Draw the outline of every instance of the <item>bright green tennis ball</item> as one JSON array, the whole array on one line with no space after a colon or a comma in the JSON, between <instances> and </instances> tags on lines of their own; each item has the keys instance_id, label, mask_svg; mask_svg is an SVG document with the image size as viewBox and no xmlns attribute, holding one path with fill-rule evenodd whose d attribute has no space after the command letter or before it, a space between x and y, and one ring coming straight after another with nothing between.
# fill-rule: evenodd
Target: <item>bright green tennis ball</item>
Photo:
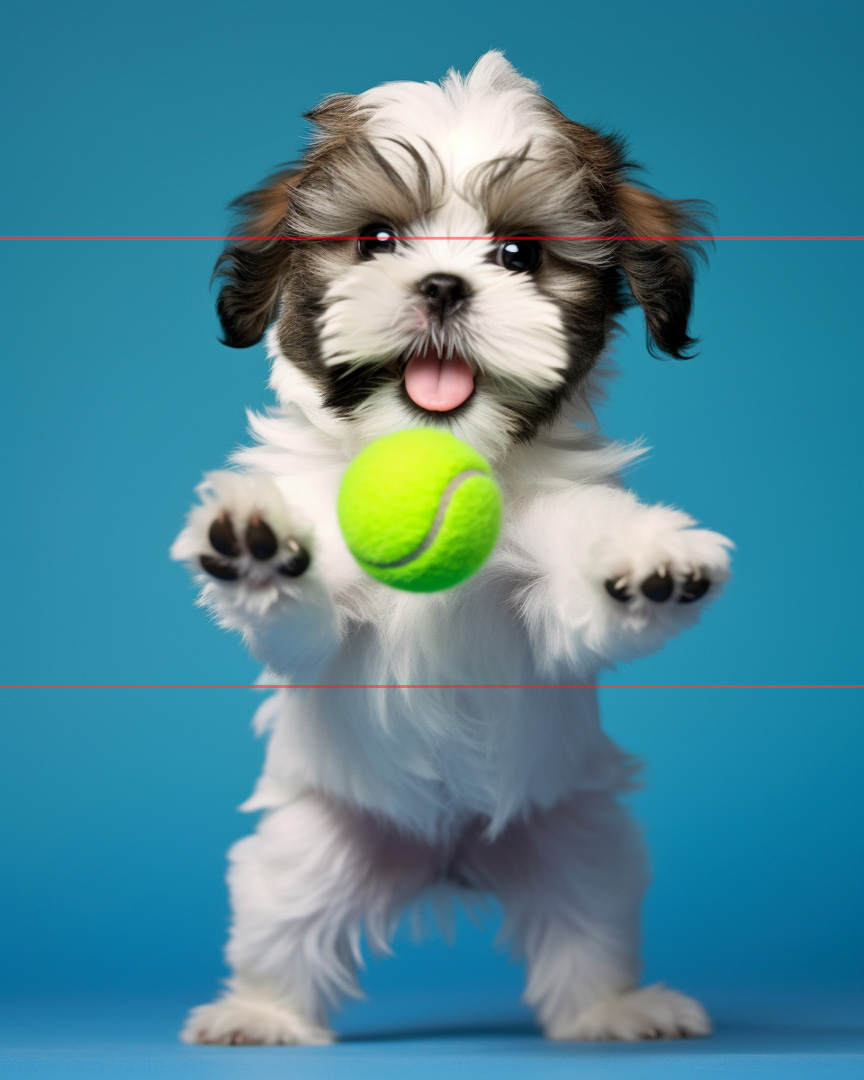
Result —
<instances>
[{"instance_id":1,"label":"bright green tennis ball","mask_svg":"<svg viewBox=\"0 0 864 1080\"><path fill-rule=\"evenodd\" d=\"M416 592L431 592L445 589L465 580L482 566L495 544L501 523L501 495L487 462L473 449L446 431L431 429L409 429L377 439L356 457L344 475L338 498L339 523L349 549L365 571L378 580L395 587Z\"/></svg>"}]
</instances>

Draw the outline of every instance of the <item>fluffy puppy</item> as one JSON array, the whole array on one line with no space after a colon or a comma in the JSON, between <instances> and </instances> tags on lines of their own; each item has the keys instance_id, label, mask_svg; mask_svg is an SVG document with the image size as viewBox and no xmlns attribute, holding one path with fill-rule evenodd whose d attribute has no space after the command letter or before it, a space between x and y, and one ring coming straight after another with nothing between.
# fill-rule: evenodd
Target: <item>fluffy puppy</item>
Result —
<instances>
[{"instance_id":1,"label":"fluffy puppy","mask_svg":"<svg viewBox=\"0 0 864 1080\"><path fill-rule=\"evenodd\" d=\"M557 1039L635 1038L705 1034L710 1024L700 1004L663 987L638 988L638 912L647 877L638 831L617 797L632 786L636 763L603 734L592 689L472 689L472 684L594 683L603 667L650 652L693 621L726 578L728 541L674 508L644 505L617 478L640 449L611 443L597 433L591 408L599 360L626 304L642 305L652 351L680 358L693 346L687 328L700 227L691 204L666 200L632 183L620 140L569 121L497 52L489 52L465 78L451 71L441 83L389 83L361 94L332 96L309 114L316 135L303 160L239 200L241 224L219 260L219 312L228 346L249 347L266 335L278 408L249 418L255 445L235 453L230 470L208 474L173 552L201 582L201 603L225 626L239 631L272 680L296 684L440 684L440 689L279 689L258 710L256 728L270 735L264 772L245 809L263 812L256 832L231 848L229 873L233 918L227 957L233 973L224 996L191 1012L182 1038L209 1043L323 1043L331 1040L325 1009L341 995L356 993L360 934L380 949L403 909L421 897L492 893L502 901L509 936L528 963L527 997L547 1035ZM446 427L490 458L507 504L500 542L485 568L466 584L434 596L399 593L364 576L346 549L335 520L336 491L347 463L370 439L411 426Z\"/></svg>"}]
</instances>

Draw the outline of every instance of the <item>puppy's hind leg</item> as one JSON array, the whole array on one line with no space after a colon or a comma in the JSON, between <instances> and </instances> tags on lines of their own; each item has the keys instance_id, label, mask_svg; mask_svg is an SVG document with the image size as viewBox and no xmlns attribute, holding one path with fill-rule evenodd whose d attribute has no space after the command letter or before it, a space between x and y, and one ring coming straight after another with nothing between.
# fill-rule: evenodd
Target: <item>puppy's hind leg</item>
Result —
<instances>
[{"instance_id":1,"label":"puppy's hind leg","mask_svg":"<svg viewBox=\"0 0 864 1080\"><path fill-rule=\"evenodd\" d=\"M428 848L368 816L310 793L264 816L256 833L236 843L231 850L229 877L233 915L227 958L232 970L227 991L219 1001L193 1009L180 1036L185 1042L228 1044L326 1044L333 1038L327 1026L326 1007L345 995L360 996L355 973L360 957L360 931L364 927L373 948L386 949L387 938L401 910L436 879L439 863Z\"/></svg>"},{"instance_id":2,"label":"puppy's hind leg","mask_svg":"<svg viewBox=\"0 0 864 1080\"><path fill-rule=\"evenodd\" d=\"M711 1024L699 1003L677 992L658 987L636 988L639 974L639 910L647 879L641 839L632 818L611 792L582 792L547 811L536 812L528 821L510 825L500 837L487 843L480 837L466 845L458 868L461 876L477 888L498 895L505 909L505 928L528 961L527 1003L534 1008L547 1036L557 1039L638 1039L708 1034Z\"/></svg>"}]
</instances>

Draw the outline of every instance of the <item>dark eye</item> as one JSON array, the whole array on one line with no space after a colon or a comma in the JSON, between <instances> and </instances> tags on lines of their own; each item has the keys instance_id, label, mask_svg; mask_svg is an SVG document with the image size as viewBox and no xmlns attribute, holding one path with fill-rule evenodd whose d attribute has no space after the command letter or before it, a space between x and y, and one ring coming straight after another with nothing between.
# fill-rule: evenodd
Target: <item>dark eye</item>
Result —
<instances>
[{"instance_id":1,"label":"dark eye","mask_svg":"<svg viewBox=\"0 0 864 1080\"><path fill-rule=\"evenodd\" d=\"M541 248L537 241L529 239L512 239L501 242L496 249L495 256L497 264L510 271L522 273L532 273L538 269L541 261Z\"/></svg>"},{"instance_id":2,"label":"dark eye","mask_svg":"<svg viewBox=\"0 0 864 1080\"><path fill-rule=\"evenodd\" d=\"M368 259L378 254L392 253L396 248L395 230L387 225L373 223L362 228L359 235L358 244L358 252L361 258Z\"/></svg>"}]
</instances>

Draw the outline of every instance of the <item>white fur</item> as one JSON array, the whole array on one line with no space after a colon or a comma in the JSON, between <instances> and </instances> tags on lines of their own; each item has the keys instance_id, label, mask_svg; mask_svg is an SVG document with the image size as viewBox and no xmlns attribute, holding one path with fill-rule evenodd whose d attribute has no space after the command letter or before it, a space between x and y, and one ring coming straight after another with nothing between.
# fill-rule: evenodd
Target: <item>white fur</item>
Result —
<instances>
[{"instance_id":1,"label":"white fur","mask_svg":"<svg viewBox=\"0 0 864 1080\"><path fill-rule=\"evenodd\" d=\"M172 552L189 563L202 585L201 601L223 625L236 630L279 682L334 684L432 684L428 689L280 690L265 700L256 717L257 730L270 734L265 770L245 809L265 811L257 832L232 848L230 880L234 916L228 958L235 976L224 999L193 1011L182 1037L195 1042L313 1043L327 1041L325 1005L355 992L361 930L382 950L401 910L431 890L440 896L492 891L504 904L507 934L529 962L527 997L552 1038L631 1038L706 1033L709 1023L696 1002L657 988L638 991L638 910L646 879L639 834L616 796L632 787L636 763L603 734L592 689L467 689L471 684L591 682L616 661L650 652L695 619L703 604L653 603L638 594L638 581L663 566L679 581L693 569L711 576L713 596L728 574L727 541L671 507L642 505L617 476L642 450L607 442L597 432L584 394L529 444L514 445L496 421L495 406L470 412L453 430L491 457L506 500L502 536L490 561L470 582L440 594L399 593L364 576L344 546L335 515L337 490L347 463L369 439L418 421L383 391L364 414L347 422L322 407L316 387L285 360L271 334L272 383L281 404L269 414L249 417L256 444L235 454L232 471L210 474ZM392 84L371 92L383 131L418 124L458 175L492 153L520 149L534 87L492 53L464 80L452 75L444 85ZM211 580L198 567L213 517L225 510L240 534L252 513L266 518L280 539L299 538L312 552L308 573L290 580L242 555L238 582ZM526 328L516 348L494 336L500 323L490 274L490 304L472 352L515 383L557 379L560 343L545 305L526 291L512 319ZM401 349L412 328L381 322L380 294L398 286L399 267L385 275L370 273L330 310L323 332L339 351L338 362L362 362L383 335ZM459 259L477 259L469 247L449 246L443 253L414 252L433 269L467 271ZM609 578L631 582L637 595L628 605L612 600L603 584Z\"/></svg>"},{"instance_id":2,"label":"white fur","mask_svg":"<svg viewBox=\"0 0 864 1080\"><path fill-rule=\"evenodd\" d=\"M543 110L536 84L518 75L499 53L484 56L466 78L451 71L442 84L390 83L358 95L357 107L371 110L363 132L383 158L404 175L413 176L415 162L398 140L407 140L427 164L436 196L435 208L410 224L410 242L399 243L393 256L347 265L334 279L325 297L320 337L324 362L331 367L379 366L430 342L443 353L459 353L485 378L484 391L473 400L469 421L456 417L451 429L495 461L506 454L516 422L505 406L529 390L541 392L561 385L568 362L567 340L558 303L534 288L527 276L503 272L490 261L491 236L483 207L474 194L485 163L529 151L530 157L508 190L510 199L526 203L526 212L549 236L595 236L602 225L585 212L580 170L550 182L543 167L543 155L561 139ZM431 273L457 274L472 290L471 304L458 320L439 326L428 321L415 284ZM373 392L353 420L356 433L366 441L381 433L417 423L393 382ZM612 249L604 241L548 242L549 250L578 265L606 266ZM344 223L333 219L336 201L329 189L318 201L326 202L328 231L354 231L352 193L343 193ZM579 296L580 280L575 273L564 287L570 300ZM278 362L273 369L277 393L282 376ZM321 260L339 258L322 250ZM326 229L322 219L312 231ZM289 390L282 400L295 400Z\"/></svg>"},{"instance_id":3,"label":"white fur","mask_svg":"<svg viewBox=\"0 0 864 1080\"><path fill-rule=\"evenodd\" d=\"M617 995L598 1002L568 1022L556 1024L548 1033L552 1038L572 1040L620 1040L631 1041L655 1038L676 1038L708 1035L711 1031L711 1022L702 1006L693 999L659 985L655 985Z\"/></svg>"},{"instance_id":4,"label":"white fur","mask_svg":"<svg viewBox=\"0 0 864 1080\"><path fill-rule=\"evenodd\" d=\"M183 1042L229 1045L327 1045L333 1042L333 1036L328 1030L309 1021L301 1012L284 1001L277 999L269 989L243 979L232 979L223 997L212 1003L197 1007L191 1011L180 1034Z\"/></svg>"}]
</instances>

